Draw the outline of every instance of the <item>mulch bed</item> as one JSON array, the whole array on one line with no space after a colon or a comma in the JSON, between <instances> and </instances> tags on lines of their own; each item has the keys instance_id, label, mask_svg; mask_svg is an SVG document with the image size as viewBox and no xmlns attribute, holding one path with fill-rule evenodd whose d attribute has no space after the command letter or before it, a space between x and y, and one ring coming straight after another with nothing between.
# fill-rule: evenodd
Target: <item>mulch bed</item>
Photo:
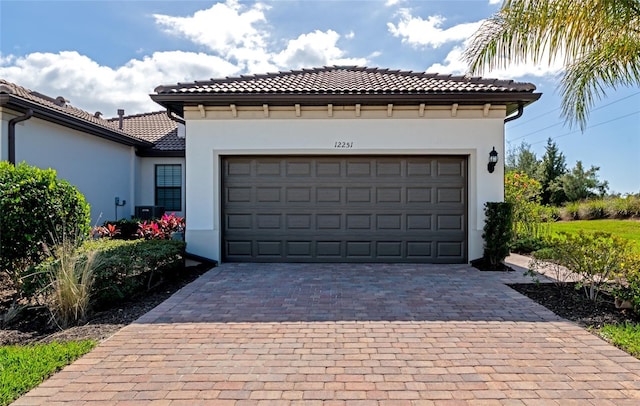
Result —
<instances>
[{"instance_id":1,"label":"mulch bed","mask_svg":"<svg viewBox=\"0 0 640 406\"><path fill-rule=\"evenodd\" d=\"M576 283L571 283L561 286L549 283L511 284L510 287L537 302L562 317L575 322L583 327L598 329L605 324L632 323L640 323L640 316L629 310L622 310L615 307L614 298L604 292L600 293L596 303L589 301L582 289L577 289Z\"/></svg>"},{"instance_id":2,"label":"mulch bed","mask_svg":"<svg viewBox=\"0 0 640 406\"><path fill-rule=\"evenodd\" d=\"M196 266L185 267L181 272L176 272L175 276L165 280L150 291L136 296L126 301L122 302L119 306L93 313L84 324L63 330L50 323L51 319L48 309L42 308L27 308L6 323L2 323L4 314L11 307L13 292L6 288L8 284L4 276L0 276L0 345L59 342L65 341L91 339L102 340L111 336L118 330L132 322L168 298L180 289L213 267L213 264L201 264Z\"/></svg>"}]
</instances>

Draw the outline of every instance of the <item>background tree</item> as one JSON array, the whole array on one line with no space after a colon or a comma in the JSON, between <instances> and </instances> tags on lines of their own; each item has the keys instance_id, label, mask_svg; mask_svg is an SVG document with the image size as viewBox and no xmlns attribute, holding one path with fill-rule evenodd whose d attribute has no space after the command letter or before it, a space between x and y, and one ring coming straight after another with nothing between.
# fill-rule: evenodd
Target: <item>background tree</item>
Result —
<instances>
[{"instance_id":1,"label":"background tree","mask_svg":"<svg viewBox=\"0 0 640 406\"><path fill-rule=\"evenodd\" d=\"M601 168L593 166L588 170L584 170L583 165L581 161L577 161L576 165L573 169L562 176L561 180L562 188L566 197L567 201L572 202L597 196L604 196L608 188L608 181L601 182L598 178L597 172Z\"/></svg>"},{"instance_id":2,"label":"background tree","mask_svg":"<svg viewBox=\"0 0 640 406\"><path fill-rule=\"evenodd\" d=\"M562 114L570 124L579 123L581 130L585 129L589 110L598 99L605 95L605 89L620 86L631 86L640 84L640 0L505 0L499 12L485 21L471 40L465 52L465 58L469 65L471 74L483 74L484 70L490 70L528 61L539 63L562 59L565 69L562 79Z\"/></svg>"},{"instance_id":3,"label":"background tree","mask_svg":"<svg viewBox=\"0 0 640 406\"><path fill-rule=\"evenodd\" d=\"M531 149L531 145L523 141L520 145L508 151L507 152L505 167L505 172L514 171L520 173L525 174L529 177L536 179L538 175L540 163L535 153Z\"/></svg>"},{"instance_id":4,"label":"background tree","mask_svg":"<svg viewBox=\"0 0 640 406\"><path fill-rule=\"evenodd\" d=\"M566 201L566 196L562 188L561 178L567 171L565 157L550 137L547 141L546 150L541 162L538 177L542 185L542 204L548 205L549 204L559 205Z\"/></svg>"}]
</instances>

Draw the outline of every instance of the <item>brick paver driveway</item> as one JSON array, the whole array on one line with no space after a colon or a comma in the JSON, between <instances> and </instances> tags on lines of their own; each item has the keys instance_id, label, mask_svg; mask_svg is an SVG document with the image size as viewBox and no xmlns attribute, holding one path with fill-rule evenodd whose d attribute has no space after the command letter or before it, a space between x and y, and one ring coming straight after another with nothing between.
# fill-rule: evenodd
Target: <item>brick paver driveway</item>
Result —
<instances>
[{"instance_id":1,"label":"brick paver driveway","mask_svg":"<svg viewBox=\"0 0 640 406\"><path fill-rule=\"evenodd\" d=\"M640 362L571 323L564 320L505 286L504 282L528 281L516 273L482 273L464 266L406 265L366 265L226 264L212 270L155 309L22 398L15 404L156 404L160 405L259 404L483 404L581 405L640 404Z\"/></svg>"}]
</instances>

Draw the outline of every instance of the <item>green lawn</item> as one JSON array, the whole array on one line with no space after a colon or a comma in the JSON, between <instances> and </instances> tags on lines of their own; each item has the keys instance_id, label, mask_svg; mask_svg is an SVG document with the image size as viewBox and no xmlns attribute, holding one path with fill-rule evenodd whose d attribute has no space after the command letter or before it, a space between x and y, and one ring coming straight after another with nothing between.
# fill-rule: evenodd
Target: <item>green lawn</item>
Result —
<instances>
[{"instance_id":1,"label":"green lawn","mask_svg":"<svg viewBox=\"0 0 640 406\"><path fill-rule=\"evenodd\" d=\"M640 325L636 324L626 324L622 325L604 325L598 332L612 343L626 352L637 358L640 358Z\"/></svg>"},{"instance_id":2,"label":"green lawn","mask_svg":"<svg viewBox=\"0 0 640 406\"><path fill-rule=\"evenodd\" d=\"M94 348L97 343L91 340L77 342L55 343L24 346L10 346L0 347L0 406L8 405L20 396L38 385L54 373L89 351Z\"/></svg>"},{"instance_id":3,"label":"green lawn","mask_svg":"<svg viewBox=\"0 0 640 406\"><path fill-rule=\"evenodd\" d=\"M607 232L632 241L636 247L636 251L640 252L640 221L630 220L581 220L577 221L556 222L551 224L551 232L558 232L562 231L570 233L581 230L588 231L600 231Z\"/></svg>"}]
</instances>

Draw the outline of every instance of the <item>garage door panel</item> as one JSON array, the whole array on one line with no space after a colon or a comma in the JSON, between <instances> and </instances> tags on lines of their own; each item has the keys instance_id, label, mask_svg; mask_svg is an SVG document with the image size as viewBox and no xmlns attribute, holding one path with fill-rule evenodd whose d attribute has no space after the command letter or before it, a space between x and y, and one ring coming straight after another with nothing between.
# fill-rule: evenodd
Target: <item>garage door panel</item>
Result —
<instances>
[{"instance_id":1,"label":"garage door panel","mask_svg":"<svg viewBox=\"0 0 640 406\"><path fill-rule=\"evenodd\" d=\"M281 161L276 159L270 159L266 160L256 160L255 167L257 177L266 176L270 177L273 176L280 176L282 172L282 168Z\"/></svg>"},{"instance_id":2,"label":"garage door panel","mask_svg":"<svg viewBox=\"0 0 640 406\"><path fill-rule=\"evenodd\" d=\"M451 203L455 203L464 204L464 188L438 188L436 194L437 192L437 203L444 203L448 204Z\"/></svg>"},{"instance_id":3,"label":"garage door panel","mask_svg":"<svg viewBox=\"0 0 640 406\"><path fill-rule=\"evenodd\" d=\"M253 257L253 252L252 248L253 242L251 241L237 241L229 240L225 242L227 255L237 258L246 258L248 259Z\"/></svg>"},{"instance_id":4,"label":"garage door panel","mask_svg":"<svg viewBox=\"0 0 640 406\"><path fill-rule=\"evenodd\" d=\"M275 202L277 203L282 200L282 191L280 187L256 187L256 202L259 203Z\"/></svg>"},{"instance_id":5,"label":"garage door panel","mask_svg":"<svg viewBox=\"0 0 640 406\"><path fill-rule=\"evenodd\" d=\"M444 177L451 176L458 177L463 175L465 168L463 162L457 160L439 159L437 165L437 173L439 177Z\"/></svg>"},{"instance_id":6,"label":"garage door panel","mask_svg":"<svg viewBox=\"0 0 640 406\"><path fill-rule=\"evenodd\" d=\"M370 261L409 262L466 262L466 158L462 157L411 157L229 157L223 159L223 261L365 262Z\"/></svg>"}]
</instances>

